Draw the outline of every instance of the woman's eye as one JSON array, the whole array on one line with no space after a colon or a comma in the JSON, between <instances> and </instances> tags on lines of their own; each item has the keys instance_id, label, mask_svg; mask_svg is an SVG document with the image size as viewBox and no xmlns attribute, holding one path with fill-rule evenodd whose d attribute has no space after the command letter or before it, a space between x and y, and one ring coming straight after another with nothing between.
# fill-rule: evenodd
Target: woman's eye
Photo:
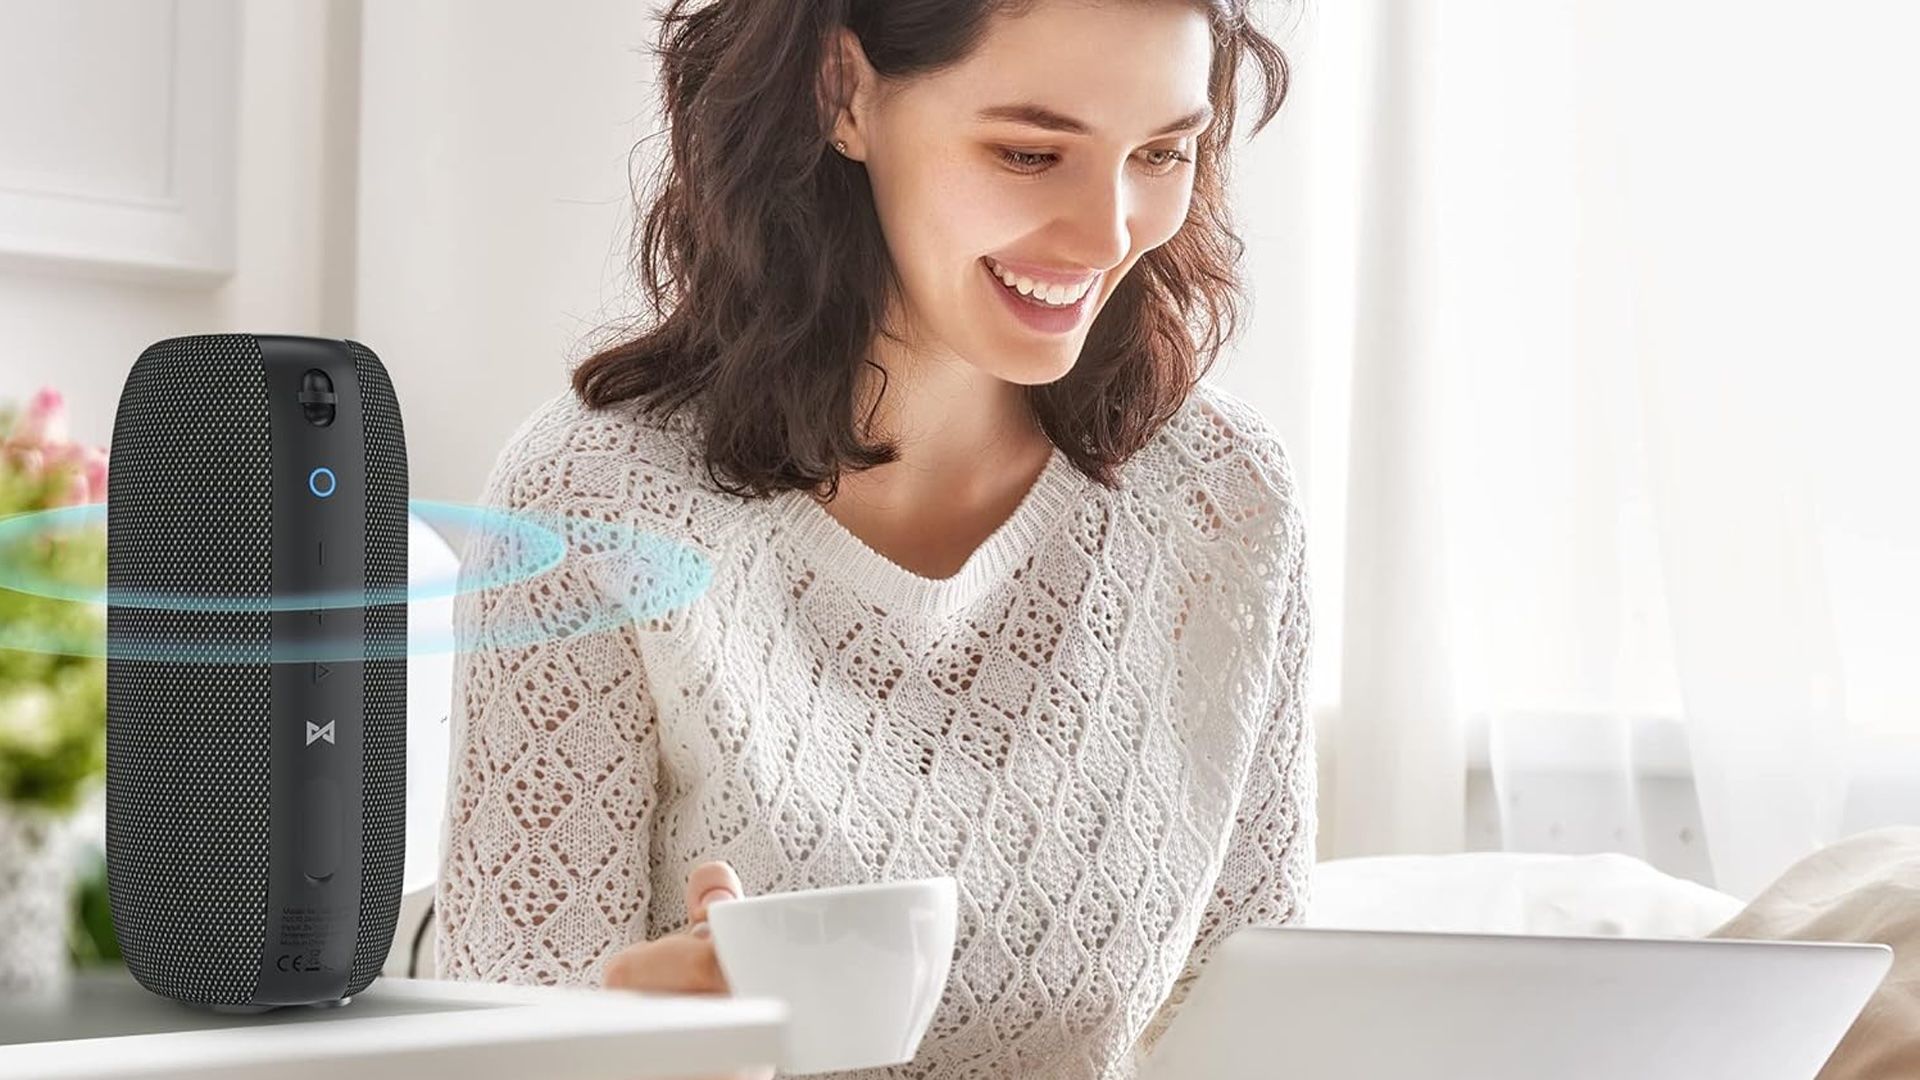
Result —
<instances>
[{"instance_id":1,"label":"woman's eye","mask_svg":"<svg viewBox=\"0 0 1920 1080\"><path fill-rule=\"evenodd\" d=\"M1038 173L1058 161L1058 155L1050 152L1031 152L1015 150L1008 148L998 148L998 154L1005 164L1016 171L1026 173ZM1145 151L1148 171L1153 175L1168 175L1183 164L1190 164L1193 159L1177 150L1165 148Z\"/></svg>"},{"instance_id":2,"label":"woman's eye","mask_svg":"<svg viewBox=\"0 0 1920 1080\"><path fill-rule=\"evenodd\" d=\"M1150 169L1157 175L1169 174L1183 163L1190 164L1192 159L1176 150L1170 149L1147 150Z\"/></svg>"},{"instance_id":3,"label":"woman's eye","mask_svg":"<svg viewBox=\"0 0 1920 1080\"><path fill-rule=\"evenodd\" d=\"M1002 160L1017 171L1026 172L1036 172L1044 168L1054 160L1056 156L1050 153L1026 152L1002 148L998 151Z\"/></svg>"}]
</instances>

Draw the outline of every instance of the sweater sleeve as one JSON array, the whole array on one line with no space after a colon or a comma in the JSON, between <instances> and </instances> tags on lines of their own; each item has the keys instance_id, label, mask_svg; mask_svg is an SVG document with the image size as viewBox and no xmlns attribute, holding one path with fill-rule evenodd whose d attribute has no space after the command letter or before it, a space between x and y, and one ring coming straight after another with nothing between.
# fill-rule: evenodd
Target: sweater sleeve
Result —
<instances>
[{"instance_id":1,"label":"sweater sleeve","mask_svg":"<svg viewBox=\"0 0 1920 1080\"><path fill-rule=\"evenodd\" d=\"M1191 992L1193 983L1220 942L1244 926L1289 924L1304 915L1315 856L1317 776L1307 677L1311 634L1304 538L1296 510L1287 508L1288 542L1275 669L1267 708L1244 784L1226 854L1187 960L1170 993L1150 1019L1135 1049L1142 1058L1152 1050Z\"/></svg>"},{"instance_id":2,"label":"sweater sleeve","mask_svg":"<svg viewBox=\"0 0 1920 1080\"><path fill-rule=\"evenodd\" d=\"M566 522L594 529L598 524L569 510L590 504L579 489L583 477L517 435L487 481L485 505L540 522L567 542L560 562L541 574L526 575L539 536L494 515L468 538L455 605L456 657L450 782L436 896L436 965L439 977L459 980L598 987L608 958L630 942L649 939L649 849L659 767L656 715L641 662L634 623L611 608L598 564L615 554L604 545L581 543Z\"/></svg>"}]
</instances>

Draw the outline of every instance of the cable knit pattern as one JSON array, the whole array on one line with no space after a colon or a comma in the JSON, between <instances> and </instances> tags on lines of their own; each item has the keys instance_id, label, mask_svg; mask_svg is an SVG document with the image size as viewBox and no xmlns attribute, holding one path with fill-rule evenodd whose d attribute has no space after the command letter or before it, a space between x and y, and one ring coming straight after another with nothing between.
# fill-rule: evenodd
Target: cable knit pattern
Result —
<instances>
[{"instance_id":1,"label":"cable knit pattern","mask_svg":"<svg viewBox=\"0 0 1920 1080\"><path fill-rule=\"evenodd\" d=\"M960 911L953 967L942 1003L913 1063L844 1075L874 1078L1130 1078L1220 940L1243 925L1293 922L1303 911L1315 845L1313 738L1305 707L1309 621L1303 523L1288 456L1258 415L1222 390L1205 384L1105 490L1056 454L1009 520L950 579L925 579L880 556L799 491L748 501L715 489L699 456L694 419L648 417L633 405L593 412L565 394L543 405L514 435L487 482L487 504L639 530L684 544L711 563L711 585L689 604L595 625L595 615L646 586L615 544L575 543L560 565L537 577L459 596L453 776L436 897L441 978L598 986L605 961L623 946L682 928L685 875L702 860L729 860L750 894L942 874L959 879ZM471 543L462 577L493 567L498 543Z\"/></svg>"}]
</instances>

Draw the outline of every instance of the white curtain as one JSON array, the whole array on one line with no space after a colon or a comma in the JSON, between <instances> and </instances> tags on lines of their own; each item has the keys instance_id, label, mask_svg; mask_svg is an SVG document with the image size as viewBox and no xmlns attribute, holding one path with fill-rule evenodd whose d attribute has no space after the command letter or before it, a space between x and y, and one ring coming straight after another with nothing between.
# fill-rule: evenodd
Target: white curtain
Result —
<instances>
[{"instance_id":1,"label":"white curtain","mask_svg":"<svg viewBox=\"0 0 1920 1080\"><path fill-rule=\"evenodd\" d=\"M1820 6L1725 0L1348 0L1318 4L1302 77L1316 80L1317 131L1332 133L1318 141L1316 363L1344 367L1351 393L1317 396L1314 456L1346 455L1345 536L1320 542L1320 569L1343 580L1338 697L1330 706L1329 856L1461 848L1468 735L1485 730L1498 768L1528 766L1551 781L1526 791L1565 803L1563 848L1646 851L1630 827L1640 734L1666 717L1682 725L1715 885L1749 897L1796 857L1857 827L1920 818L1920 681L1909 676L1920 653L1920 428L1910 415L1920 384L1920 331L1910 313L1920 292L1920 150L1910 132L1920 75L1902 54L1920 35L1920 11L1860 0Z\"/></svg>"}]
</instances>

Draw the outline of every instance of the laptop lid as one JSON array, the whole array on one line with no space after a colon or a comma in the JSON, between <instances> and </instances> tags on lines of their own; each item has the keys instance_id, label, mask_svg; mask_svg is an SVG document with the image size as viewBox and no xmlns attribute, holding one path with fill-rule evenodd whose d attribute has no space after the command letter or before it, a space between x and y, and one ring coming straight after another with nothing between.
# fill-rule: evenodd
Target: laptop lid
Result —
<instances>
[{"instance_id":1,"label":"laptop lid","mask_svg":"<svg viewBox=\"0 0 1920 1080\"><path fill-rule=\"evenodd\" d=\"M1883 945L1764 942L1715 939L1647 939L1248 927L1222 942L1140 1073L1141 1080L1308 1078L1473 1078L1477 1080L1810 1080L1832 1052L1891 965L1891 950Z\"/></svg>"}]
</instances>

